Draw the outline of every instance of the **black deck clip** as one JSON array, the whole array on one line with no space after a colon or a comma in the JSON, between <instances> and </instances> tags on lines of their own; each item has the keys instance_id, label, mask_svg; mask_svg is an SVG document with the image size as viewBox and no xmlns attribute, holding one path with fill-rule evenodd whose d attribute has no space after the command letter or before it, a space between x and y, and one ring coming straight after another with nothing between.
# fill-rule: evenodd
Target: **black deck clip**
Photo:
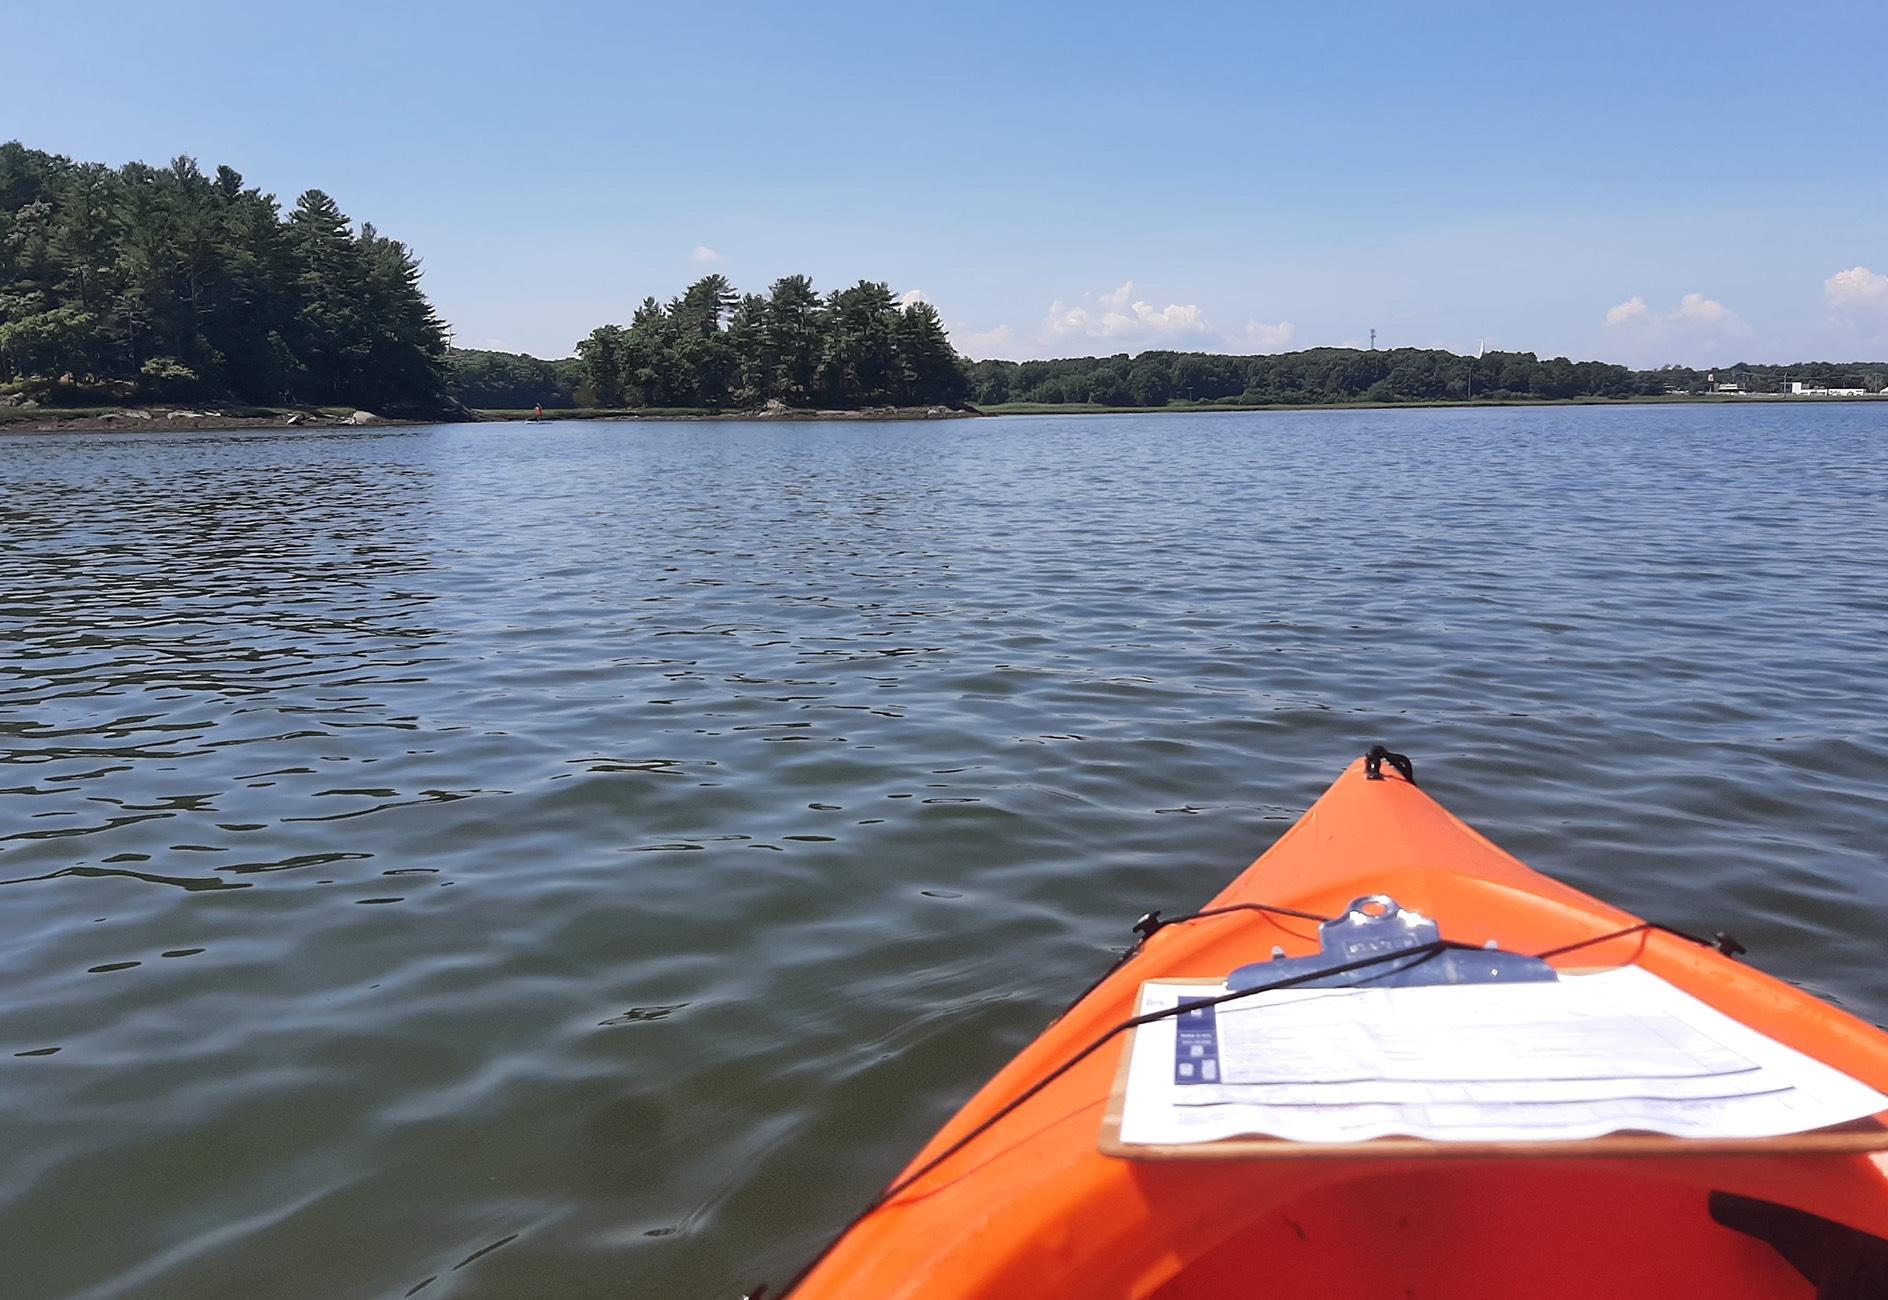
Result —
<instances>
[{"instance_id":1,"label":"black deck clip","mask_svg":"<svg viewBox=\"0 0 1888 1300\"><path fill-rule=\"evenodd\" d=\"M1381 764L1386 761L1411 785L1416 785L1412 760L1405 755L1388 750L1385 746L1379 744L1372 747L1365 756L1365 778L1373 781L1382 780Z\"/></svg>"}]
</instances>

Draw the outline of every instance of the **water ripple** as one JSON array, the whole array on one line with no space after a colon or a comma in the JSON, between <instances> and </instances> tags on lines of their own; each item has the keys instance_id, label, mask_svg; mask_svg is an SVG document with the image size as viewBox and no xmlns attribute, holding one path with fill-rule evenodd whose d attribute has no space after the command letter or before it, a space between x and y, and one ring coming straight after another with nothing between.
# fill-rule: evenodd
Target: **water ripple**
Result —
<instances>
[{"instance_id":1,"label":"water ripple","mask_svg":"<svg viewBox=\"0 0 1888 1300\"><path fill-rule=\"evenodd\" d=\"M797 1261L1117 952L1141 912L1198 903L1285 828L1348 758L1378 739L1417 755L1439 796L1536 866L1665 921L1736 931L1761 965L1877 1021L1888 1012L1872 917L1888 899L1888 745L1879 726L1888 487L1881 409L1862 405L1208 415L876 425L678 425L0 438L0 958L11 976L0 1032L0 1259L9 1296L730 1294Z\"/></svg>"}]
</instances>

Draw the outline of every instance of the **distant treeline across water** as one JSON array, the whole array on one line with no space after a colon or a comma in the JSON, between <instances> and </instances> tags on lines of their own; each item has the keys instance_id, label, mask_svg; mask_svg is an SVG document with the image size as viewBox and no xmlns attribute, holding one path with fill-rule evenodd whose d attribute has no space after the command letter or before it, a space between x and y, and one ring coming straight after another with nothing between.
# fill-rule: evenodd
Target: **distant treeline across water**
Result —
<instances>
[{"instance_id":1,"label":"distant treeline across water","mask_svg":"<svg viewBox=\"0 0 1888 1300\"><path fill-rule=\"evenodd\" d=\"M1274 404L1463 400L1471 396L1553 399L1630 397L1665 391L1663 382L1608 363L1540 359L1530 353L1491 353L1477 359L1434 349L1385 349L1317 348L1275 355L1238 356L1160 351L1106 357L1024 362L984 361L972 367L972 390L980 403L1096 403L1113 406L1158 407L1175 401Z\"/></svg>"},{"instance_id":2,"label":"distant treeline across water","mask_svg":"<svg viewBox=\"0 0 1888 1300\"><path fill-rule=\"evenodd\" d=\"M1710 392L1721 385L1753 393L1786 392L1792 379L1822 387L1881 391L1888 383L1888 363L1740 364L1716 371L1672 366L1650 370L1509 352L1491 352L1477 358L1440 350L1319 348L1284 354L1245 356L1165 351L1025 362L994 360L962 363L962 399L981 406L1034 403L1156 408L1170 404L1311 405L1362 402L1615 399ZM634 368L646 376L661 374L629 350L628 333L618 331L605 337L603 350L552 362L520 354L453 350L448 359L452 390L470 407L491 408L713 405L756 405L765 398L757 380L690 388L692 375L674 378L681 356L671 344L663 359L669 378L601 389L592 377L601 356L610 374ZM869 405L819 384L809 384L777 383L763 392L794 405ZM889 405L901 400L895 389L880 391L875 400ZM912 400L951 401L941 385L934 396ZM890 291L869 285L884 302ZM821 374L817 362L804 373ZM663 309L673 319L678 306Z\"/></svg>"},{"instance_id":3,"label":"distant treeline across water","mask_svg":"<svg viewBox=\"0 0 1888 1300\"><path fill-rule=\"evenodd\" d=\"M1785 392L1791 379L1879 392L1888 381L1888 363L1849 365L1820 363L1786 366L1740 364L1714 372L1677 367L1637 371L1604 362L1542 359L1528 352L1490 352L1477 358L1434 349L1384 349L1317 348L1275 355L1239 356L1161 351L1049 361L980 361L970 367L970 392L975 403L1095 403L1112 406L1157 407L1173 402L1216 402L1239 405L1454 401L1476 398L1519 400L1595 399L1706 393L1718 385L1735 385L1748 392Z\"/></svg>"}]
</instances>

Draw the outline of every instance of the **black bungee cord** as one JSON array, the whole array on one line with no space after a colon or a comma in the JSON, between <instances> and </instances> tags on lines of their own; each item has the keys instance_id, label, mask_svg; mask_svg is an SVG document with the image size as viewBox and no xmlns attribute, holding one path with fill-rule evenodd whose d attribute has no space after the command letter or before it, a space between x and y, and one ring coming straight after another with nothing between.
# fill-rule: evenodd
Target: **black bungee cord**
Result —
<instances>
[{"instance_id":1,"label":"black bungee cord","mask_svg":"<svg viewBox=\"0 0 1888 1300\"><path fill-rule=\"evenodd\" d=\"M882 1190L833 1235L817 1254L793 1275L775 1297L764 1282L747 1293L742 1300L785 1300L830 1254L851 1231L1125 1031L1192 1011L1405 959L1416 966L1446 950L1483 952L1484 946L1440 939L1370 956L1208 998L1189 999L1169 1009L1136 1015L1115 1024L917 1169ZM1138 939L1069 1007L1070 1011L1142 950L1147 939L1167 926L1249 910L1323 923L1333 919L1305 911L1267 904L1237 903L1164 920L1156 910L1145 915L1133 926ZM1541 960L1633 935L1657 930L1734 958L1747 951L1736 939L1720 930L1708 939L1658 922L1645 921L1533 954Z\"/></svg>"},{"instance_id":2,"label":"black bungee cord","mask_svg":"<svg viewBox=\"0 0 1888 1300\"><path fill-rule=\"evenodd\" d=\"M1163 918L1159 910L1150 911L1137 920L1132 928L1137 938L1094 981L1076 996L1065 1010L1048 1023L1056 1023L1142 950L1145 943L1155 933L1167 926L1238 912L1248 911L1287 917L1324 924L1335 918L1291 908L1257 903L1237 903L1171 918ZM1300 939L1310 936L1294 935Z\"/></svg>"},{"instance_id":3,"label":"black bungee cord","mask_svg":"<svg viewBox=\"0 0 1888 1300\"><path fill-rule=\"evenodd\" d=\"M1437 941L1377 954L1249 988L1202 999L1189 999L1173 1008L1137 1015L1115 1024L971 1129L943 1151L911 1173L881 1191L855 1215L782 1287L777 1300L785 1300L856 1226L895 1199L1125 1031L1158 1021L1174 1018L1188 1011L1285 989L1398 960L1412 959L1415 965L1449 949L1481 951L1477 946L1446 940ZM764 1283L747 1293L743 1300L770 1300L772 1294ZM1116 964L1116 969L1139 950L1139 943ZM1253 905L1240 907L1284 911ZM1295 914L1310 920L1309 914Z\"/></svg>"}]
</instances>

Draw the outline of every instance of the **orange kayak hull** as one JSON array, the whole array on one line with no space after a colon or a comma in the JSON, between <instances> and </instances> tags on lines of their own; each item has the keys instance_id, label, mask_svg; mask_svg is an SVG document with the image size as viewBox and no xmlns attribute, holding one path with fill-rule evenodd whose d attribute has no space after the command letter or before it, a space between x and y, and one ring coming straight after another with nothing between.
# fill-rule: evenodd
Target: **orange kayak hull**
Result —
<instances>
[{"instance_id":1,"label":"orange kayak hull","mask_svg":"<svg viewBox=\"0 0 1888 1300\"><path fill-rule=\"evenodd\" d=\"M1709 1211L1713 1192L1791 1208L1872 1236L1888 1238L1888 1161L1878 1154L1680 1154L1633 1158L1576 1154L1424 1157L1362 1153L1337 1160L1127 1160L1102 1155L1098 1139L1122 1050L1117 1040L1061 1076L969 1145L853 1226L791 1293L796 1297L1158 1297L1162 1300L1228 1295L1632 1297L1814 1297L1818 1290L1771 1245L1718 1223ZM1281 839L1201 910L1250 901L1336 916L1355 898L1380 892L1436 920L1448 939L1534 954L1634 927L1639 918L1535 872L1479 835L1395 772L1374 781L1355 763ZM962 1108L905 1170L914 1173L1135 1011L1142 981L1169 977L1216 977L1282 950L1295 958L1319 951L1315 924L1243 911L1169 925L1039 1036ZM1637 964L1755 1029L1888 1093L1888 1034L1712 949L1661 931L1639 931L1551 959L1563 968Z\"/></svg>"}]
</instances>

